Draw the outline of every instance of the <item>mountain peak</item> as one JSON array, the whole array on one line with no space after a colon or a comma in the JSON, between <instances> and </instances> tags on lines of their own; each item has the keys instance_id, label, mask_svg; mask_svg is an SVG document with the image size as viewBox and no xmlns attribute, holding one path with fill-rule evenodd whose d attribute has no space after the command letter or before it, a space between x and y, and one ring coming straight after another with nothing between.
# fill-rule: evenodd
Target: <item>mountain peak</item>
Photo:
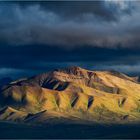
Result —
<instances>
[{"instance_id":1,"label":"mountain peak","mask_svg":"<svg viewBox=\"0 0 140 140\"><path fill-rule=\"evenodd\" d=\"M66 69L71 69L74 70L72 69L77 70L82 70L84 69L78 66L71 66Z\"/></svg>"},{"instance_id":2,"label":"mountain peak","mask_svg":"<svg viewBox=\"0 0 140 140\"><path fill-rule=\"evenodd\" d=\"M63 71L68 70L73 71L84 70L84 69L78 66L71 66L64 68L60 69L56 69L56 71Z\"/></svg>"},{"instance_id":3,"label":"mountain peak","mask_svg":"<svg viewBox=\"0 0 140 140\"><path fill-rule=\"evenodd\" d=\"M87 70L82 68L78 66L72 66L62 69L57 69L56 71L65 73L74 75L83 77L85 74L86 72L87 74Z\"/></svg>"}]
</instances>

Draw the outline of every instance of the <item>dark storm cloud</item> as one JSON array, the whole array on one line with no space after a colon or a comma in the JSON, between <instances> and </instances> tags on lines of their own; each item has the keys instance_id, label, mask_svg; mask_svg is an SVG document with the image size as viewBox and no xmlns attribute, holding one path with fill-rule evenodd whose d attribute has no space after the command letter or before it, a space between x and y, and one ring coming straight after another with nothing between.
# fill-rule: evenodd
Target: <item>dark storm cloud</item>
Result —
<instances>
[{"instance_id":1,"label":"dark storm cloud","mask_svg":"<svg viewBox=\"0 0 140 140\"><path fill-rule=\"evenodd\" d=\"M74 65L77 65L89 69L114 69L131 74L140 74L139 70L140 66L139 59L140 61L140 19L139 15L140 9L139 1L132 2L128 1L111 1L77 2L60 2L1 2L0 5L0 77L3 77L7 75L12 77L27 76L58 68Z\"/></svg>"},{"instance_id":2,"label":"dark storm cloud","mask_svg":"<svg viewBox=\"0 0 140 140\"><path fill-rule=\"evenodd\" d=\"M118 6L111 3L109 4L107 4L103 1L68 1L62 1L58 2L54 1L52 2L48 1L36 2L29 2L23 1L25 2L18 2L19 5L24 8L29 6L30 5L39 5L41 9L48 11L50 11L59 15L65 18L66 19L81 19L85 16L90 15L94 14L93 15L97 16L97 18L99 18L110 21L111 20L116 20L119 18L118 15L124 13L128 13L130 14L133 7L129 8L123 9L118 8Z\"/></svg>"},{"instance_id":3,"label":"dark storm cloud","mask_svg":"<svg viewBox=\"0 0 140 140\"><path fill-rule=\"evenodd\" d=\"M66 2L19 2L1 3L0 8L0 26L1 30L0 35L0 42L12 44L30 44L35 43L55 45L61 45L70 48L73 46L86 45L113 47L120 45L124 47L132 46L135 41L139 42L139 25L138 21L139 15L139 2L131 2L119 1L111 2L113 1L74 2ZM133 29L137 29L137 34L135 34ZM128 24L134 22L133 26Z\"/></svg>"},{"instance_id":4,"label":"dark storm cloud","mask_svg":"<svg viewBox=\"0 0 140 140\"><path fill-rule=\"evenodd\" d=\"M112 69L117 70L131 74L135 74L138 73L138 68L136 71L136 67L139 68L140 52L140 50L124 49L110 49L94 47L94 48L90 46L89 47L81 46L71 50L67 50L60 48L57 46L52 46L46 45L48 46L38 45L29 45L27 46L5 46L1 47L0 56L0 76L10 75L10 77L29 76L40 73L55 69L56 68L64 68L64 67L76 65L85 68L93 70L101 70L106 69L110 70Z\"/></svg>"}]
</instances>

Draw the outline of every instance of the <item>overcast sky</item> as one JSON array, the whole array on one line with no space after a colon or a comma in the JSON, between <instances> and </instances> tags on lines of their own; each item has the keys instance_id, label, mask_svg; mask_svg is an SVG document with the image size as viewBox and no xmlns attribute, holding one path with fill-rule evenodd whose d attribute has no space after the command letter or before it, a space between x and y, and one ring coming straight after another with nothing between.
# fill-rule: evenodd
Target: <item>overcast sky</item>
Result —
<instances>
[{"instance_id":1,"label":"overcast sky","mask_svg":"<svg viewBox=\"0 0 140 140\"><path fill-rule=\"evenodd\" d=\"M52 2L0 2L0 77L9 76L15 78L29 76L57 68L65 67L73 65L81 66L82 67L93 70L108 70L112 69L132 75L140 75L140 5L140 1L108 0L102 1L92 1L88 2L80 1L74 2L70 1Z\"/></svg>"}]
</instances>

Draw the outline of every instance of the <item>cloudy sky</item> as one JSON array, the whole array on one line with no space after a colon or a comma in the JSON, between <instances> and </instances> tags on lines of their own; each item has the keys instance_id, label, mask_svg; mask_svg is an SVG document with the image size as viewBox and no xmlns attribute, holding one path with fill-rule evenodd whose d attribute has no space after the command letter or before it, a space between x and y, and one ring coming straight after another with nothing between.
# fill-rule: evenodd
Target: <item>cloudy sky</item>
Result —
<instances>
[{"instance_id":1,"label":"cloudy sky","mask_svg":"<svg viewBox=\"0 0 140 140\"><path fill-rule=\"evenodd\" d=\"M43 2L38 1L34 2L7 2L1 1L0 4L0 77L5 77L9 76L15 78L29 76L57 68L61 68L73 65L81 66L81 67L93 70L112 70L112 69L132 75L140 75L140 5L140 1L110 0L105 0L103 1L91 1L87 2L83 1L63 1L51 2L47 1Z\"/></svg>"}]
</instances>

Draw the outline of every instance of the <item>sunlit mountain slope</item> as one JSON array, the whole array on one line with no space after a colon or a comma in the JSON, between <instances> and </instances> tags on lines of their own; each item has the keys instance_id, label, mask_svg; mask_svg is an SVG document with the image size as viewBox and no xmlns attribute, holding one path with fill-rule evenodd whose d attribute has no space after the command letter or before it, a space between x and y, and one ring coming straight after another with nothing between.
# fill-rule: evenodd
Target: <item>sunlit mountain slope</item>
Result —
<instances>
[{"instance_id":1,"label":"sunlit mountain slope","mask_svg":"<svg viewBox=\"0 0 140 140\"><path fill-rule=\"evenodd\" d=\"M53 122L60 122L57 120L65 120L69 121L76 120L77 122L92 121L101 122L122 123L140 121L140 85L137 79L115 71L91 71L83 69L79 67L70 67L65 69L58 69L51 72L46 73L35 76L30 78L22 79L12 82L5 86L1 89L0 98L0 107L1 105L0 118L2 120L18 120L26 122L46 122L52 118L53 118ZM13 115L10 113L14 111Z\"/></svg>"}]
</instances>

